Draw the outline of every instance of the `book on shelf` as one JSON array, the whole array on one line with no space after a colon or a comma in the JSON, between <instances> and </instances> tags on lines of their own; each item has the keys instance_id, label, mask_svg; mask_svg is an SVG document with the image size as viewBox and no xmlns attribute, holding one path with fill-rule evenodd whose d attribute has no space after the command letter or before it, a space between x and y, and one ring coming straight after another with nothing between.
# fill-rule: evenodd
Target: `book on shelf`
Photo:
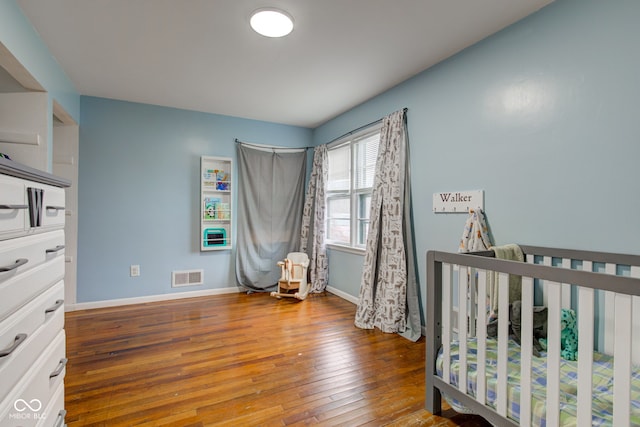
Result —
<instances>
[{"instance_id":1,"label":"book on shelf","mask_svg":"<svg viewBox=\"0 0 640 427\"><path fill-rule=\"evenodd\" d=\"M210 197L205 197L204 202L204 219L219 219L219 212L220 208L221 200L220 198Z\"/></svg>"}]
</instances>

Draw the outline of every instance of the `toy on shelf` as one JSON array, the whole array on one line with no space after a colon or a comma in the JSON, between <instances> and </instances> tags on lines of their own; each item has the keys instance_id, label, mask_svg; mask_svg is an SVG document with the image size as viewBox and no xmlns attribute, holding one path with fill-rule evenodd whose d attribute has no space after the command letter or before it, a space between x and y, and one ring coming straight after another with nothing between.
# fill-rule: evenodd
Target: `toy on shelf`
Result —
<instances>
[{"instance_id":1,"label":"toy on shelf","mask_svg":"<svg viewBox=\"0 0 640 427\"><path fill-rule=\"evenodd\" d=\"M229 177L227 173L223 170L216 170L216 189L220 191L228 191L229 189Z\"/></svg>"}]
</instances>

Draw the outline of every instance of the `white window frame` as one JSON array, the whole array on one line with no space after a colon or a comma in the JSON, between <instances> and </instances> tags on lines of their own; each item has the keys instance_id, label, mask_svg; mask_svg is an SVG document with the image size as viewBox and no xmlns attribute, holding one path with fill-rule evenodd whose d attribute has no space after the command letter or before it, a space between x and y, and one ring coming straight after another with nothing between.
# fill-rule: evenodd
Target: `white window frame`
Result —
<instances>
[{"instance_id":1,"label":"white window frame","mask_svg":"<svg viewBox=\"0 0 640 427\"><path fill-rule=\"evenodd\" d=\"M326 191L326 199L327 211L326 228L327 232L326 245L330 248L352 253L363 254L366 248L366 235L362 244L357 243L359 222L363 218L358 218L358 205L361 195L372 194L374 186L361 189L355 189L356 167L357 160L355 155L356 145L361 140L381 131L382 123L379 122L345 136L329 144L327 149L330 151L334 149L342 148L348 145L350 150L350 166L349 189L342 191ZM328 207L330 199L348 197L350 201L350 243L346 244L342 242L334 241L330 240L329 219Z\"/></svg>"}]
</instances>

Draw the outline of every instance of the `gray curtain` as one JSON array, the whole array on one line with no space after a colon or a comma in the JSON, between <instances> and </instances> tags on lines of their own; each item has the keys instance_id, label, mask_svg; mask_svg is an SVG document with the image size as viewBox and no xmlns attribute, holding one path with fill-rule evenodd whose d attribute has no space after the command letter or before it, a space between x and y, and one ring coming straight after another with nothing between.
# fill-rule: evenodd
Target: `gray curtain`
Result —
<instances>
[{"instance_id":1,"label":"gray curtain","mask_svg":"<svg viewBox=\"0 0 640 427\"><path fill-rule=\"evenodd\" d=\"M310 285L311 292L318 293L322 292L326 289L328 278L328 266L325 241L326 231L325 219L326 215L326 194L325 189L328 176L328 155L327 144L316 147L314 150L313 165L305 202L303 213L300 246L300 251L308 254L310 258L309 272L311 280Z\"/></svg>"},{"instance_id":2,"label":"gray curtain","mask_svg":"<svg viewBox=\"0 0 640 427\"><path fill-rule=\"evenodd\" d=\"M368 233L362 278L355 322L356 327L367 329L378 328L384 332L397 333L413 341L417 341L421 335L421 327L418 297L419 299L411 214L408 139L406 125L406 110L400 110L384 118L381 133L371 205L370 226Z\"/></svg>"},{"instance_id":3,"label":"gray curtain","mask_svg":"<svg viewBox=\"0 0 640 427\"><path fill-rule=\"evenodd\" d=\"M239 284L249 290L266 292L274 289L281 272L275 263L285 258L287 253L298 250L304 195L304 185L306 173L306 149L296 151L289 149L261 148L238 142L237 147L238 171L238 200L236 254L236 277Z\"/></svg>"}]
</instances>

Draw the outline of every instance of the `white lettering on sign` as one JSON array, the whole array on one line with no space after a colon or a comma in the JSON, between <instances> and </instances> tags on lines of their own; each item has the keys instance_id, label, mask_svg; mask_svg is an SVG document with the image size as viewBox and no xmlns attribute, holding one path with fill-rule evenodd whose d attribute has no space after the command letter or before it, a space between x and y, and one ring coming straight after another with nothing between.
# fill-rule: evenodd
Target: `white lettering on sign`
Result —
<instances>
[{"instance_id":1,"label":"white lettering on sign","mask_svg":"<svg viewBox=\"0 0 640 427\"><path fill-rule=\"evenodd\" d=\"M477 190L473 191L447 192L433 193L433 211L437 213L445 212L443 213L467 213L471 210L477 208L484 209L484 190Z\"/></svg>"}]
</instances>

